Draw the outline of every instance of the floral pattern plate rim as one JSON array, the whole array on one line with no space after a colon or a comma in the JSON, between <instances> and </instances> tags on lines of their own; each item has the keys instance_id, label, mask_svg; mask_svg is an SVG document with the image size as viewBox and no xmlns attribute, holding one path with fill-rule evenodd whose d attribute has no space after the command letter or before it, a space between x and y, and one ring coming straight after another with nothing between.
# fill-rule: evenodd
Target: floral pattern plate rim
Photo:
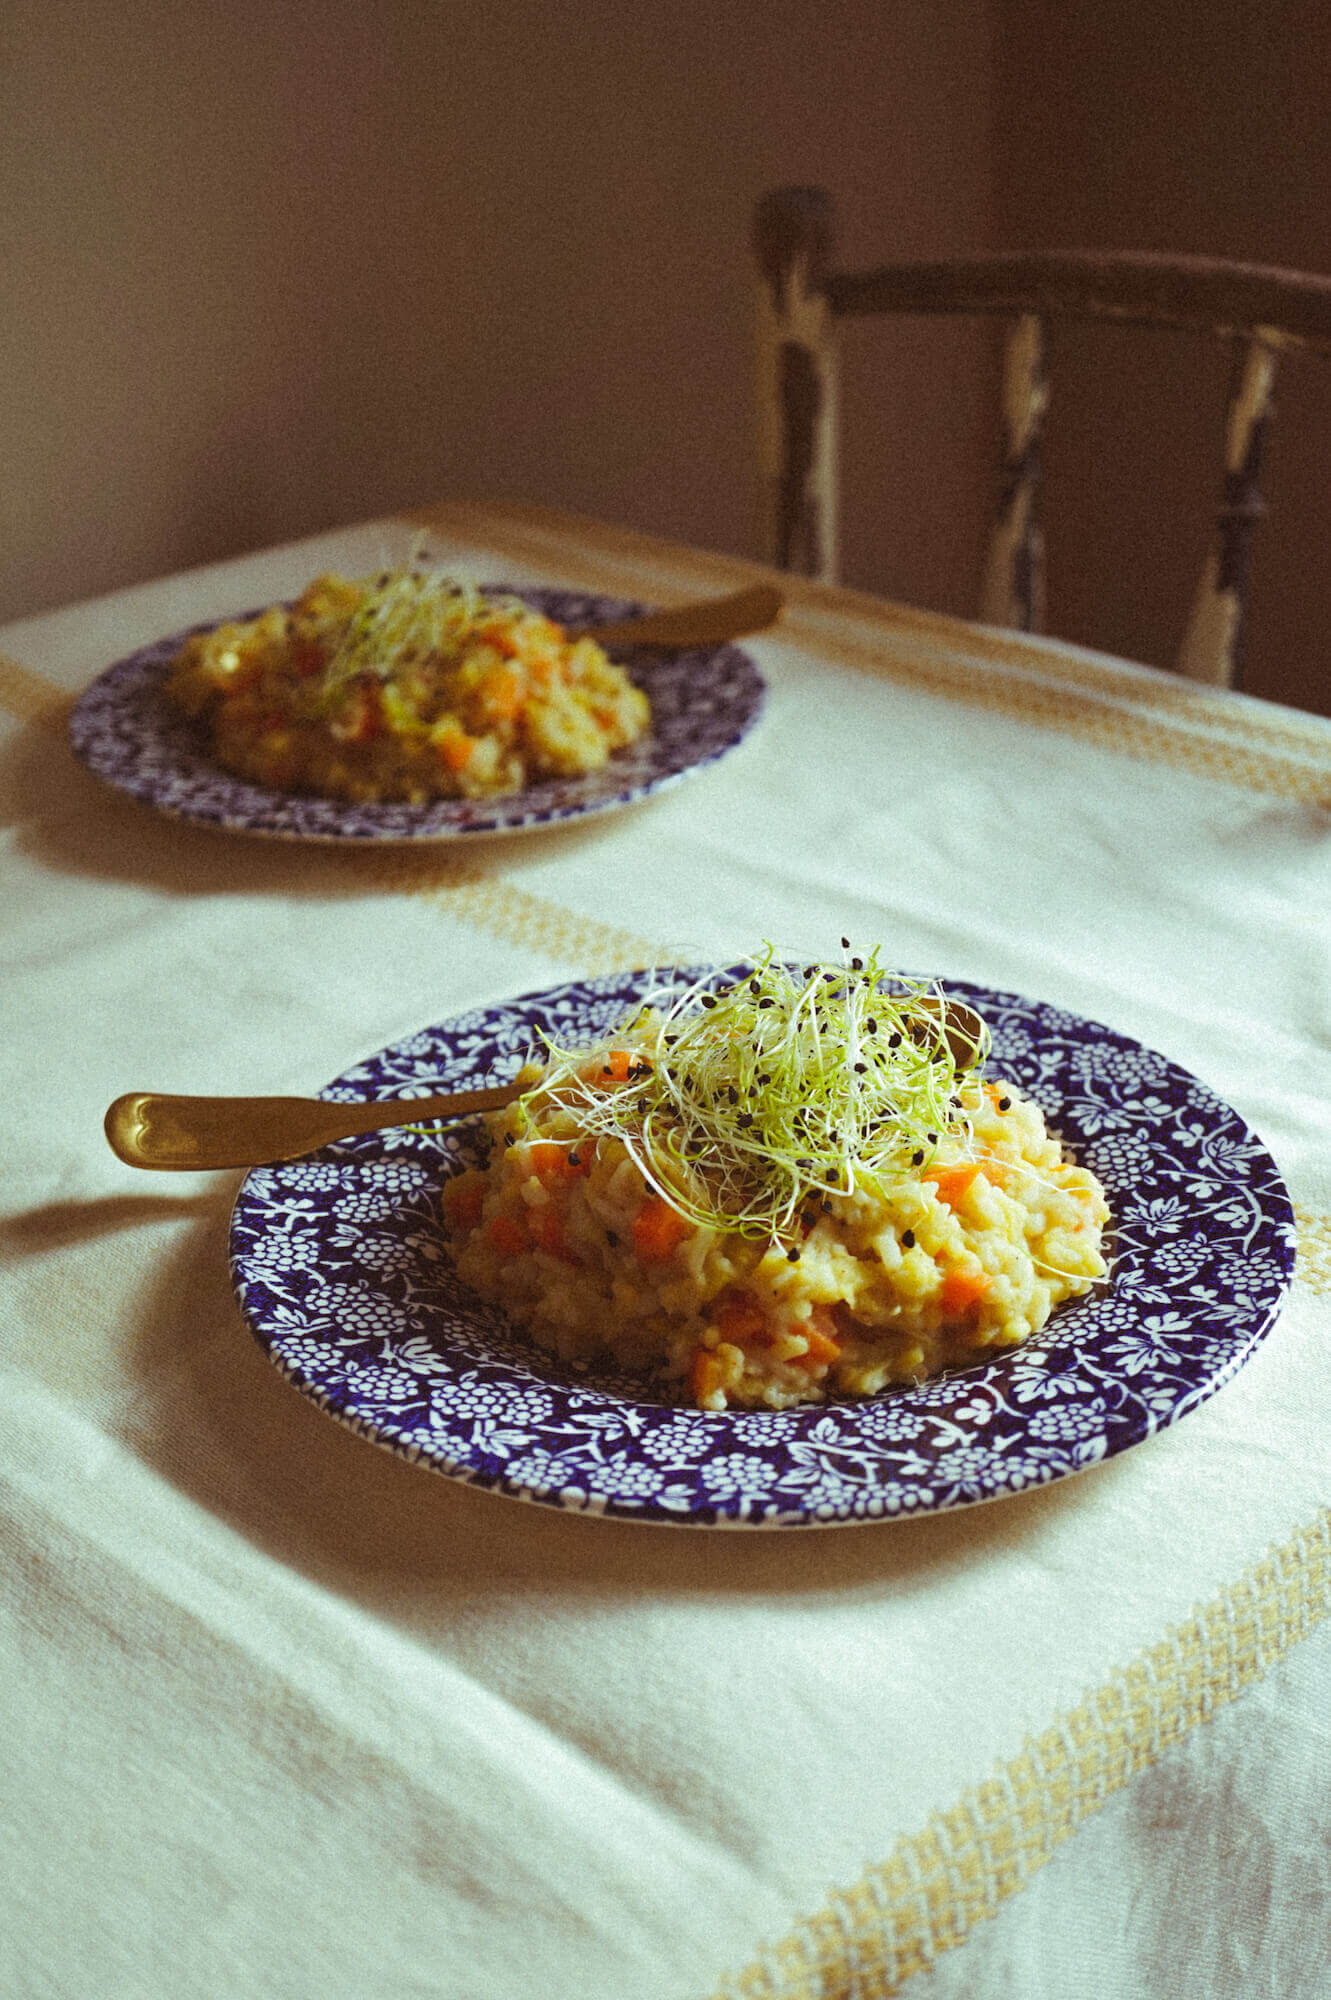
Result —
<instances>
[{"instance_id":1,"label":"floral pattern plate rim","mask_svg":"<svg viewBox=\"0 0 1331 2000\"><path fill-rule=\"evenodd\" d=\"M169 664L187 637L222 622L213 619L157 641L108 667L86 690L70 716L72 749L100 780L163 814L233 833L277 839L331 843L427 842L528 832L633 805L699 772L736 748L760 718L766 686L750 654L734 644L681 650L610 649L652 701L653 725L646 739L614 755L603 770L580 778L544 781L512 796L477 800L445 799L418 806L397 802L363 804L278 792L230 774L212 759L202 727L172 709L160 692ZM558 589L491 583L489 590L511 592L570 626L634 617L647 608L638 602Z\"/></svg>"},{"instance_id":2,"label":"floral pattern plate rim","mask_svg":"<svg viewBox=\"0 0 1331 2000\"><path fill-rule=\"evenodd\" d=\"M328 1413L388 1449L449 1476L533 1502L645 1522L745 1528L833 1525L946 1509L1009 1495L1087 1469L1187 1415L1231 1378L1274 1324L1293 1272L1294 1214L1273 1160L1239 1115L1193 1075L1125 1035L1047 1004L950 980L945 988L983 1011L994 1036L993 1070L1028 1091L1078 1158L1103 1179L1111 1201L1111 1277L1090 1296L1063 1306L1038 1337L981 1365L873 1399L780 1411L703 1412L655 1401L640 1383L608 1369L564 1370L460 1284L447 1256L437 1201L445 1178L475 1157L476 1122L418 1132L400 1128L336 1144L303 1161L252 1171L241 1186L230 1226L232 1279L245 1320L280 1370ZM514 1073L538 1025L589 1036L613 1026L660 974L635 972L577 981L469 1012L409 1037L350 1069L322 1094L340 1100L419 1095Z\"/></svg>"}]
</instances>

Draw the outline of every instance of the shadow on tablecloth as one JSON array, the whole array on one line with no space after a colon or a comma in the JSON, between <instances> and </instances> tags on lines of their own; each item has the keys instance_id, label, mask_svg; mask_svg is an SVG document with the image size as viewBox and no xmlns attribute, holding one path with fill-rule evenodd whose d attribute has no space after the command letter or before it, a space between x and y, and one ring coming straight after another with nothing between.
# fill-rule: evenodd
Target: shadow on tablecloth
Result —
<instances>
[{"instance_id":1,"label":"shadow on tablecloth","mask_svg":"<svg viewBox=\"0 0 1331 2000\"><path fill-rule=\"evenodd\" d=\"M0 747L0 826L12 827L18 847L52 872L85 880L133 883L168 894L278 896L317 900L380 894L428 893L479 881L515 859L550 858L602 837L598 815L566 827L538 828L511 836L474 836L453 841L376 843L359 846L253 837L169 818L101 784L73 754L60 727L33 722ZM635 816L655 812L661 801L652 798L622 809Z\"/></svg>"},{"instance_id":2,"label":"shadow on tablecloth","mask_svg":"<svg viewBox=\"0 0 1331 2000\"><path fill-rule=\"evenodd\" d=\"M246 1328L229 1293L226 1230L237 1177L227 1177L213 1192L178 1203L156 1196L91 1205L85 1223L94 1230L151 1222L174 1207L176 1248L137 1296L134 1332L120 1358L128 1392L116 1428L141 1457L196 1502L277 1561L411 1625L421 1613L432 1624L489 1593L570 1594L590 1600L688 1593L886 1593L1018 1544L1063 1511L1101 1505L1122 1471L1119 1461L1000 1503L854 1527L748 1533L638 1525L529 1505L448 1480L377 1447L324 1415L277 1373ZM48 1222L48 1232L66 1240L77 1225L74 1213Z\"/></svg>"}]
</instances>

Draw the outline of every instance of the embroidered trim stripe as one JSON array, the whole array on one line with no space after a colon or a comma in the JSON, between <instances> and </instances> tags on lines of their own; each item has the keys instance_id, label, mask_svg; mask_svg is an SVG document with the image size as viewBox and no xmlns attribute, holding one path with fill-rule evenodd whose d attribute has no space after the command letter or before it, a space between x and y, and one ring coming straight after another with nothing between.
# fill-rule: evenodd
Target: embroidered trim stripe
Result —
<instances>
[{"instance_id":1,"label":"embroidered trim stripe","mask_svg":"<svg viewBox=\"0 0 1331 2000\"><path fill-rule=\"evenodd\" d=\"M889 1856L719 1988L714 2000L885 2000L1019 1892L1073 1832L1145 1767L1250 1687L1331 1612L1331 1510L1327 1510L1080 1703L917 1834L900 1839Z\"/></svg>"},{"instance_id":2,"label":"embroidered trim stripe","mask_svg":"<svg viewBox=\"0 0 1331 2000\"><path fill-rule=\"evenodd\" d=\"M546 559L567 566L594 547L597 559L614 564L619 583L656 574L681 590L733 588L752 581L778 583L799 618L844 616L893 636L915 632L1009 669L1054 675L1061 683L1190 716L1209 729L1224 728L1247 740L1255 739L1325 761L1331 751L1331 728L1323 721L1255 701L1235 703L1229 695L1172 673L1163 674L1046 638L982 626L950 614L926 610L839 585L824 584L735 557L671 544L640 532L529 504L429 508L409 517L423 525L437 524L464 541L483 519L491 532L507 533L515 523Z\"/></svg>"},{"instance_id":3,"label":"embroidered trim stripe","mask_svg":"<svg viewBox=\"0 0 1331 2000\"><path fill-rule=\"evenodd\" d=\"M1331 802L1331 735L1309 718L1307 725L1263 713L1261 705L1218 696L1189 681L1154 675L928 613L696 551L681 554L641 536L622 557L609 551L627 532L539 516L533 509L437 508L410 516L416 524L459 539L483 537L499 558L550 571L582 588L639 595L729 587L758 578L777 581L787 594L788 605L779 631L852 669L1062 731L1138 760L1189 769L1208 779L1309 804ZM975 676L976 658L1004 669L1000 675Z\"/></svg>"}]
</instances>

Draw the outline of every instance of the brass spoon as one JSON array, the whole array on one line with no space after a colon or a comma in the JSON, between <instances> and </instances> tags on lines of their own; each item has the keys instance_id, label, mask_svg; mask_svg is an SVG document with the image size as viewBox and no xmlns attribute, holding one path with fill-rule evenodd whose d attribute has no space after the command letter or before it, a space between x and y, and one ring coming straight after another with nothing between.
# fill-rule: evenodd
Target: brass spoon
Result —
<instances>
[{"instance_id":1,"label":"brass spoon","mask_svg":"<svg viewBox=\"0 0 1331 2000\"><path fill-rule=\"evenodd\" d=\"M784 602L781 592L770 585L760 585L723 597L706 600L620 622L573 629L569 636L591 638L605 646L655 645L672 647L717 644L765 629L777 620Z\"/></svg>"},{"instance_id":2,"label":"brass spoon","mask_svg":"<svg viewBox=\"0 0 1331 2000\"><path fill-rule=\"evenodd\" d=\"M106 1113L104 1127L109 1144L122 1162L139 1168L182 1171L254 1166L295 1159L335 1140L391 1126L432 1122L500 1108L518 1095L521 1087L514 1083L434 1097L350 1103L293 1097L213 1097L134 1092L117 1097Z\"/></svg>"},{"instance_id":3,"label":"brass spoon","mask_svg":"<svg viewBox=\"0 0 1331 2000\"><path fill-rule=\"evenodd\" d=\"M255 1166L296 1159L338 1139L393 1126L434 1122L500 1108L520 1094L520 1085L513 1083L433 1097L349 1103L296 1097L213 1097L134 1092L117 1097L107 1111L103 1125L111 1148L123 1162L137 1168L183 1171ZM982 1031L978 1015L960 1003L949 1002L944 1010L943 1029L960 1068L974 1061Z\"/></svg>"}]
</instances>

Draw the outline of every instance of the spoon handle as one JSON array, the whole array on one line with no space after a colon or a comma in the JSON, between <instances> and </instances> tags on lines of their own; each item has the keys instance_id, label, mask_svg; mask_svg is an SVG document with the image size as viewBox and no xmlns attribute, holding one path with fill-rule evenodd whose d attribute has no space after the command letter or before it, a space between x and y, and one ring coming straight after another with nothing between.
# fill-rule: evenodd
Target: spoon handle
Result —
<instances>
[{"instance_id":1,"label":"spoon handle","mask_svg":"<svg viewBox=\"0 0 1331 2000\"><path fill-rule=\"evenodd\" d=\"M119 1096L106 1112L104 1127L110 1147L124 1163L144 1169L184 1171L256 1166L297 1158L337 1139L396 1125L427 1123L499 1108L519 1094L520 1085L510 1084L434 1097L351 1103L293 1097L209 1097L136 1092Z\"/></svg>"},{"instance_id":2,"label":"spoon handle","mask_svg":"<svg viewBox=\"0 0 1331 2000\"><path fill-rule=\"evenodd\" d=\"M771 585L758 585L726 596L653 613L627 621L579 628L569 636L594 638L598 643L620 646L640 645L683 646L717 644L765 629L777 619L784 602L781 592Z\"/></svg>"}]
</instances>

